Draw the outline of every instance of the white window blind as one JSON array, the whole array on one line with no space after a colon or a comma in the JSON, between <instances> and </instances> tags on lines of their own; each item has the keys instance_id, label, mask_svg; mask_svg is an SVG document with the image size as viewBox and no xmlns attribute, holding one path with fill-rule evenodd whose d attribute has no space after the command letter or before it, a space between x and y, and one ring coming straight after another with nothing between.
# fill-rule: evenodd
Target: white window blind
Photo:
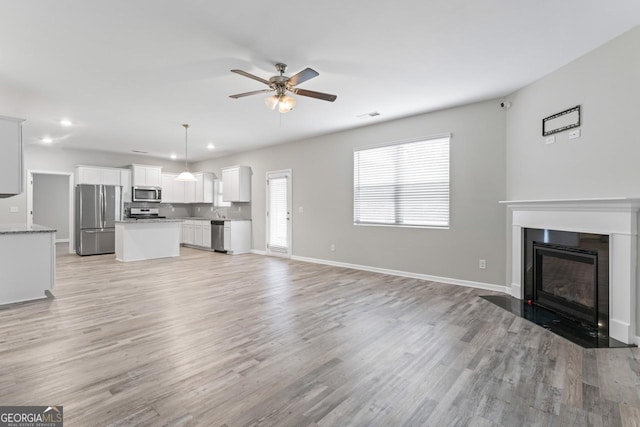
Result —
<instances>
[{"instance_id":1,"label":"white window blind","mask_svg":"<svg viewBox=\"0 0 640 427\"><path fill-rule=\"evenodd\" d=\"M289 214L288 209L288 179L286 176L278 178L270 178L268 182L269 186L269 245L271 250L276 250L279 248L287 249L288 245L288 218Z\"/></svg>"},{"instance_id":2,"label":"white window blind","mask_svg":"<svg viewBox=\"0 0 640 427\"><path fill-rule=\"evenodd\" d=\"M354 224L365 224L441 227L449 227L449 136L435 139L431 139L367 149L354 150Z\"/></svg>"}]
</instances>

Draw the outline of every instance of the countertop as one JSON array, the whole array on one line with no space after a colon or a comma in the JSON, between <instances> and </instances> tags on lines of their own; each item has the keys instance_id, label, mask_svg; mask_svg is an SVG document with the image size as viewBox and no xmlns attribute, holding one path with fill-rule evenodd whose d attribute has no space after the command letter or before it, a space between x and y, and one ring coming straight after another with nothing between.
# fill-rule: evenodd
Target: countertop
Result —
<instances>
[{"instance_id":1,"label":"countertop","mask_svg":"<svg viewBox=\"0 0 640 427\"><path fill-rule=\"evenodd\" d=\"M50 233L58 231L52 228L40 225L34 224L30 227L25 224L0 224L0 234L17 234L40 233Z\"/></svg>"},{"instance_id":2,"label":"countertop","mask_svg":"<svg viewBox=\"0 0 640 427\"><path fill-rule=\"evenodd\" d=\"M129 224L138 223L158 223L179 222L183 222L183 219L173 218L160 218L144 219L140 219L126 218L126 219L119 221L114 221L117 223L131 223Z\"/></svg>"}]
</instances>

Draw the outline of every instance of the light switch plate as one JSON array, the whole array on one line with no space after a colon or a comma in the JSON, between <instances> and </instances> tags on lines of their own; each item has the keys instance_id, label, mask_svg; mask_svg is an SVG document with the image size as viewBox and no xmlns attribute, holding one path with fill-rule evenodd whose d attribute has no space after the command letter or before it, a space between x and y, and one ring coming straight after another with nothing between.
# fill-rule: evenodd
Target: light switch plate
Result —
<instances>
[{"instance_id":1,"label":"light switch plate","mask_svg":"<svg viewBox=\"0 0 640 427\"><path fill-rule=\"evenodd\" d=\"M13 213L17 213L19 212L19 208L17 206L14 206L10 207L10 212Z\"/></svg>"},{"instance_id":2,"label":"light switch plate","mask_svg":"<svg viewBox=\"0 0 640 427\"><path fill-rule=\"evenodd\" d=\"M580 129L576 129L571 131L570 131L568 135L569 139L575 139L580 137L581 135L581 131Z\"/></svg>"},{"instance_id":3,"label":"light switch plate","mask_svg":"<svg viewBox=\"0 0 640 427\"><path fill-rule=\"evenodd\" d=\"M552 135L545 138L545 143L548 144L552 144L556 142L556 140L555 135Z\"/></svg>"}]
</instances>

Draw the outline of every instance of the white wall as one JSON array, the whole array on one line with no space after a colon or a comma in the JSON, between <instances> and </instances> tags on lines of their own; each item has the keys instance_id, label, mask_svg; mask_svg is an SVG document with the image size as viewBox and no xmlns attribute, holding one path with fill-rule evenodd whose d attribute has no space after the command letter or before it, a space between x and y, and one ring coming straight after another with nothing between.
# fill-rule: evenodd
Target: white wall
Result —
<instances>
[{"instance_id":1,"label":"white wall","mask_svg":"<svg viewBox=\"0 0 640 427\"><path fill-rule=\"evenodd\" d=\"M601 198L612 197L640 197L640 168L637 163L640 156L640 138L635 128L640 118L640 53L640 26L630 31L538 81L520 90L507 98L513 102L507 114L506 176L508 200ZM568 131L556 134L557 143L546 145L541 133L541 122L543 118L576 105L581 105L582 113L581 138L568 140ZM637 307L640 307L640 291L636 291ZM510 217L507 226L507 238L510 242ZM636 317L640 325L640 309ZM508 253L507 266L512 264Z\"/></svg>"},{"instance_id":2,"label":"white wall","mask_svg":"<svg viewBox=\"0 0 640 427\"><path fill-rule=\"evenodd\" d=\"M61 172L74 173L76 165L86 165L116 167L123 167L135 163L163 166L163 171L170 172L181 172L184 167L184 163L144 156L101 152L90 150L77 150L46 146L25 145L24 161L25 165L25 183L27 170L35 170L41 172ZM26 185L25 191L19 195L4 199L0 199L0 223L26 223ZM13 213L9 212L11 207L17 207L19 212Z\"/></svg>"},{"instance_id":3,"label":"white wall","mask_svg":"<svg viewBox=\"0 0 640 427\"><path fill-rule=\"evenodd\" d=\"M220 176L221 167L240 164L251 166L253 171L252 190L253 249L265 250L265 181L267 171L291 168L293 186L292 243L293 255L492 284L505 285L505 210L497 202L505 198L504 164L505 114L496 100L387 122L302 141L247 152L232 156L193 164L193 169L211 171ZM353 148L438 134L452 132L451 147L451 226L450 230L353 226ZM480 270L477 263L480 258L487 259L487 270ZM331 243L336 244L336 252L329 251ZM297 212L302 205L304 213Z\"/></svg>"},{"instance_id":4,"label":"white wall","mask_svg":"<svg viewBox=\"0 0 640 427\"><path fill-rule=\"evenodd\" d=\"M33 174L33 223L51 227L57 229L56 239L61 240L69 238L69 181L70 177L66 175L40 174Z\"/></svg>"}]
</instances>

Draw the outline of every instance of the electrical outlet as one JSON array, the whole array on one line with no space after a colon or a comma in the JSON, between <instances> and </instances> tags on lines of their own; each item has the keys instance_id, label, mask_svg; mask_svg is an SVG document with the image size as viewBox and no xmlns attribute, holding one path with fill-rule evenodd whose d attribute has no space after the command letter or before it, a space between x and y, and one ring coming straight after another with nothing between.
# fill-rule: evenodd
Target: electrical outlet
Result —
<instances>
[{"instance_id":1,"label":"electrical outlet","mask_svg":"<svg viewBox=\"0 0 640 427\"><path fill-rule=\"evenodd\" d=\"M242 212L242 206L238 206L238 212Z\"/></svg>"},{"instance_id":2,"label":"electrical outlet","mask_svg":"<svg viewBox=\"0 0 640 427\"><path fill-rule=\"evenodd\" d=\"M333 252L336 250L335 245L336 244L331 244L330 246L330 250Z\"/></svg>"},{"instance_id":3,"label":"electrical outlet","mask_svg":"<svg viewBox=\"0 0 640 427\"><path fill-rule=\"evenodd\" d=\"M301 215L304 211L303 207L301 205L299 208L299 212Z\"/></svg>"},{"instance_id":4,"label":"electrical outlet","mask_svg":"<svg viewBox=\"0 0 640 427\"><path fill-rule=\"evenodd\" d=\"M486 260L484 259L480 259L479 262L479 268L482 269L486 269Z\"/></svg>"},{"instance_id":5,"label":"electrical outlet","mask_svg":"<svg viewBox=\"0 0 640 427\"><path fill-rule=\"evenodd\" d=\"M175 212L175 208L173 206L171 209L172 212Z\"/></svg>"},{"instance_id":6,"label":"electrical outlet","mask_svg":"<svg viewBox=\"0 0 640 427\"><path fill-rule=\"evenodd\" d=\"M576 129L569 132L568 137L570 139L575 139L580 137L581 135L581 131L580 129Z\"/></svg>"},{"instance_id":7,"label":"electrical outlet","mask_svg":"<svg viewBox=\"0 0 640 427\"><path fill-rule=\"evenodd\" d=\"M200 207L197 207L197 212L200 212Z\"/></svg>"},{"instance_id":8,"label":"electrical outlet","mask_svg":"<svg viewBox=\"0 0 640 427\"><path fill-rule=\"evenodd\" d=\"M214 210L213 206L212 208L211 206L210 211L213 212Z\"/></svg>"},{"instance_id":9,"label":"electrical outlet","mask_svg":"<svg viewBox=\"0 0 640 427\"><path fill-rule=\"evenodd\" d=\"M13 213L17 213L19 212L19 208L17 206L14 206L10 207L10 212Z\"/></svg>"},{"instance_id":10,"label":"electrical outlet","mask_svg":"<svg viewBox=\"0 0 640 427\"><path fill-rule=\"evenodd\" d=\"M545 143L548 144L552 144L556 142L556 140L555 135L552 135L545 138Z\"/></svg>"}]
</instances>

